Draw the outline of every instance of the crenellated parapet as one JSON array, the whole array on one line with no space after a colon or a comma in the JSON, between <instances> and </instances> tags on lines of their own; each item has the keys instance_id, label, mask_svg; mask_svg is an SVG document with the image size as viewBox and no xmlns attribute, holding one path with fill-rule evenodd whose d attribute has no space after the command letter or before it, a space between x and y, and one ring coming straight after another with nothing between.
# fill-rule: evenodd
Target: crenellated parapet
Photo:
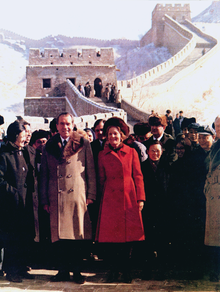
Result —
<instances>
[{"instance_id":1,"label":"crenellated parapet","mask_svg":"<svg viewBox=\"0 0 220 292\"><path fill-rule=\"evenodd\" d=\"M63 52L59 52L59 49L45 49L43 52L38 49L29 49L29 66L34 65L43 65L41 66L50 65L59 65L74 66L72 65L79 66L79 65L86 66L96 66L114 65L114 53L112 48L102 48L99 50L92 48L79 50L74 48L72 49L63 49Z\"/></svg>"},{"instance_id":2,"label":"crenellated parapet","mask_svg":"<svg viewBox=\"0 0 220 292\"><path fill-rule=\"evenodd\" d=\"M164 11L166 13L168 11L174 12L179 11L183 11L190 12L190 4L157 4L154 9L152 13L153 14L157 12L158 11Z\"/></svg>"}]
</instances>

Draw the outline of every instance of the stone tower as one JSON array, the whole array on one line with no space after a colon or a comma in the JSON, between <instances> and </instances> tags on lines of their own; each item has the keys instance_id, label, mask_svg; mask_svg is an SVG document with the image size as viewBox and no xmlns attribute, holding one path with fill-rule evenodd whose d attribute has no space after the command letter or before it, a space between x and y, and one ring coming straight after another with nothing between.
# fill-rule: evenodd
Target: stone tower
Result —
<instances>
[{"instance_id":1,"label":"stone tower","mask_svg":"<svg viewBox=\"0 0 220 292\"><path fill-rule=\"evenodd\" d=\"M185 19L191 21L191 16L190 5L188 4L180 5L182 4L173 4L175 5L169 4L157 4L154 9L152 13L152 28L145 34L141 40L141 46L144 46L152 42L157 46L163 46L164 24L164 15L166 14L175 20L180 23L183 23Z\"/></svg>"},{"instance_id":2,"label":"stone tower","mask_svg":"<svg viewBox=\"0 0 220 292\"><path fill-rule=\"evenodd\" d=\"M26 87L26 97L60 97L65 95L65 83L68 78L77 87L80 83L84 86L89 81L92 88L91 97L94 95L94 85L101 82L103 88L108 83L112 83L117 84L116 71L116 67L114 61L114 54L112 48L102 48L98 51L94 48L90 48L88 49L83 49L80 51L76 49L64 49L61 54L58 49L45 49L43 53L38 49L30 49L29 54L29 64L26 69L27 86Z\"/></svg>"}]
</instances>

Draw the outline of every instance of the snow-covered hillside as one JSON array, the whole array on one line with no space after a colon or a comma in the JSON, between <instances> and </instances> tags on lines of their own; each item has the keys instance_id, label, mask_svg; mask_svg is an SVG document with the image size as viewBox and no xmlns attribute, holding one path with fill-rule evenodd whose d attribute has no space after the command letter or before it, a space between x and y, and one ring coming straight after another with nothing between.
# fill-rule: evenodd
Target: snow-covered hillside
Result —
<instances>
[{"instance_id":1,"label":"snow-covered hillside","mask_svg":"<svg viewBox=\"0 0 220 292\"><path fill-rule=\"evenodd\" d=\"M117 80L125 80L130 79L147 71L161 63L165 62L167 60L172 57L167 48L161 47L156 48L153 43L152 43L144 47L137 47L133 49L128 50L122 49L122 48L115 52L121 56L115 59L115 63L117 67L120 71L117 74Z\"/></svg>"},{"instance_id":2,"label":"snow-covered hillside","mask_svg":"<svg viewBox=\"0 0 220 292\"><path fill-rule=\"evenodd\" d=\"M0 44L0 99L1 97L0 106L0 114L4 116L6 121L13 121L16 117L16 115L23 115L23 103L26 92L26 78L25 74L26 70L26 66L28 62L23 53L16 51L8 45L4 44Z\"/></svg>"},{"instance_id":3,"label":"snow-covered hillside","mask_svg":"<svg viewBox=\"0 0 220 292\"><path fill-rule=\"evenodd\" d=\"M213 23L220 23L220 2L218 1L213 1L211 5L206 9L198 15L196 17L192 18L192 22L196 22Z\"/></svg>"}]
</instances>

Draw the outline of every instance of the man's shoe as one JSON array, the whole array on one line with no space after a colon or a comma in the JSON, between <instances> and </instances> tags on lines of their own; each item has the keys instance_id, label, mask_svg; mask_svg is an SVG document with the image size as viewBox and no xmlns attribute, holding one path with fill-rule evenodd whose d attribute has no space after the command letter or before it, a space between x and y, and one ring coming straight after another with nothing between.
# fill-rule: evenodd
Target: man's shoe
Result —
<instances>
[{"instance_id":1,"label":"man's shoe","mask_svg":"<svg viewBox=\"0 0 220 292\"><path fill-rule=\"evenodd\" d=\"M210 272L209 278L210 282L218 282L219 281L219 277L217 273L212 272L211 274Z\"/></svg>"},{"instance_id":2,"label":"man's shoe","mask_svg":"<svg viewBox=\"0 0 220 292\"><path fill-rule=\"evenodd\" d=\"M123 274L123 282L126 283L132 283L132 278L130 272L126 272L124 273Z\"/></svg>"},{"instance_id":3,"label":"man's shoe","mask_svg":"<svg viewBox=\"0 0 220 292\"><path fill-rule=\"evenodd\" d=\"M84 284L85 282L85 277L80 274L82 273L74 273L73 277L73 281L78 284Z\"/></svg>"},{"instance_id":4,"label":"man's shoe","mask_svg":"<svg viewBox=\"0 0 220 292\"><path fill-rule=\"evenodd\" d=\"M20 274L21 278L26 279L34 279L34 276L28 273L28 272L24 272Z\"/></svg>"},{"instance_id":5,"label":"man's shoe","mask_svg":"<svg viewBox=\"0 0 220 292\"><path fill-rule=\"evenodd\" d=\"M6 280L11 281L9 282L21 283L22 281L22 279L20 275L14 274L7 274L6 276Z\"/></svg>"},{"instance_id":6,"label":"man's shoe","mask_svg":"<svg viewBox=\"0 0 220 292\"><path fill-rule=\"evenodd\" d=\"M69 272L63 272L59 271L56 275L51 277L50 280L52 282L68 281L70 280L70 276Z\"/></svg>"},{"instance_id":7,"label":"man's shoe","mask_svg":"<svg viewBox=\"0 0 220 292\"><path fill-rule=\"evenodd\" d=\"M115 272L111 271L110 272L107 277L106 282L107 283L112 283L120 281L119 280L119 275L120 277L119 272Z\"/></svg>"}]
</instances>

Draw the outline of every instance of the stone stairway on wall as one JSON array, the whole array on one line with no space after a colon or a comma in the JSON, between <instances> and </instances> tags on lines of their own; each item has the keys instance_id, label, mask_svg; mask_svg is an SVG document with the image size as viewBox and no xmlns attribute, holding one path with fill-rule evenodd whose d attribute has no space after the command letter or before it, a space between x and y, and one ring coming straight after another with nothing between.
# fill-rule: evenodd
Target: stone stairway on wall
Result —
<instances>
[{"instance_id":1,"label":"stone stairway on wall","mask_svg":"<svg viewBox=\"0 0 220 292\"><path fill-rule=\"evenodd\" d=\"M96 97L93 97L88 99L91 100L95 102L100 105L105 106L113 107L117 108L117 107L116 103L107 103L105 98L104 97L100 98ZM134 124L140 122L140 120L138 120L132 117L128 114L127 115L127 123L130 129L130 133L133 133L133 128Z\"/></svg>"}]
</instances>

